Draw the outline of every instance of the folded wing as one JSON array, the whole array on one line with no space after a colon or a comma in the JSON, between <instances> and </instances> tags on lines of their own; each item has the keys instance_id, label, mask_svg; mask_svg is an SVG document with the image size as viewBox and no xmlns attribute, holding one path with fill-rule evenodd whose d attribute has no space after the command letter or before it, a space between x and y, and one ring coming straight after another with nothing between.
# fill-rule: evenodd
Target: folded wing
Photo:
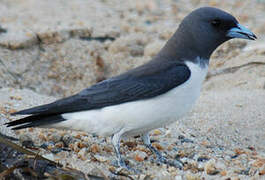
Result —
<instances>
[{"instance_id":1,"label":"folded wing","mask_svg":"<svg viewBox=\"0 0 265 180\"><path fill-rule=\"evenodd\" d=\"M54 123L64 120L58 115L65 113L81 111L104 108L104 107L137 100L151 98L160 95L185 82L190 76L190 69L183 63L177 62L162 63L154 61L148 64L141 66L119 76L114 77L96 84L86 89L75 95L56 101L52 103L16 112L14 115L24 115L28 114L33 115L22 119L8 123L8 126L12 126L41 120L50 121L47 119L54 119ZM156 67L160 65L160 69Z\"/></svg>"}]
</instances>

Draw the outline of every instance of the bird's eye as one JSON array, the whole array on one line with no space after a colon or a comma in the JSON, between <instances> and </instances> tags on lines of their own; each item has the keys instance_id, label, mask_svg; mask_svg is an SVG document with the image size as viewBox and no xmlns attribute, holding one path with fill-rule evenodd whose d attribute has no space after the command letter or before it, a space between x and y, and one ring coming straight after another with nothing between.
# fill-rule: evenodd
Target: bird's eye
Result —
<instances>
[{"instance_id":1,"label":"bird's eye","mask_svg":"<svg viewBox=\"0 0 265 180\"><path fill-rule=\"evenodd\" d=\"M217 19L215 19L211 21L211 24L215 27L219 27L221 24L221 20Z\"/></svg>"}]
</instances>

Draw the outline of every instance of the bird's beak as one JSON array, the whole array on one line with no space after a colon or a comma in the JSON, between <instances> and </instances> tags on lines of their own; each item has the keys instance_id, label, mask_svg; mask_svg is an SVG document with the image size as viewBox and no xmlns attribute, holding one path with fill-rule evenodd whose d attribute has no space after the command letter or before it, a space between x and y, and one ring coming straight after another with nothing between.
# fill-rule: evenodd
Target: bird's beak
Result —
<instances>
[{"instance_id":1,"label":"bird's beak","mask_svg":"<svg viewBox=\"0 0 265 180\"><path fill-rule=\"evenodd\" d=\"M250 30L243 26L239 24L237 24L237 27L234 27L229 30L226 35L227 35L227 37L235 38L248 39L253 40L257 39L257 38L254 33L253 34Z\"/></svg>"}]
</instances>

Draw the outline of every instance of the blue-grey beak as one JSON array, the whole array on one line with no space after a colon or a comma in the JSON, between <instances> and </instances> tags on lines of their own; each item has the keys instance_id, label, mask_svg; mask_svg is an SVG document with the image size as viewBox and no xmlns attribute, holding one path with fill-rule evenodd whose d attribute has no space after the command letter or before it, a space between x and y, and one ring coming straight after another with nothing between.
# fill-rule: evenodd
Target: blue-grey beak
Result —
<instances>
[{"instance_id":1,"label":"blue-grey beak","mask_svg":"<svg viewBox=\"0 0 265 180\"><path fill-rule=\"evenodd\" d=\"M248 39L253 40L257 39L257 38L254 33L253 34L250 30L239 24L237 24L237 27L234 27L229 30L226 35L229 37L234 38Z\"/></svg>"}]
</instances>

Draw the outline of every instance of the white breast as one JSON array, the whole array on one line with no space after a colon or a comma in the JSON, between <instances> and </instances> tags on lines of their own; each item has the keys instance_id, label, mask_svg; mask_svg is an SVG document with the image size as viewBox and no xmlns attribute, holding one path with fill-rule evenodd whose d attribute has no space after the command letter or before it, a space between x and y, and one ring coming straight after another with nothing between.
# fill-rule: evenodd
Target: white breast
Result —
<instances>
[{"instance_id":1,"label":"white breast","mask_svg":"<svg viewBox=\"0 0 265 180\"><path fill-rule=\"evenodd\" d=\"M127 136L140 134L162 126L166 125L175 121L189 111L199 95L202 83L204 80L209 66L202 67L196 64L189 62L185 62L191 71L191 75L188 81L162 95L150 99L131 102L110 106L97 110L92 110L73 113L68 113L61 115L67 120L53 125L53 127L66 128L85 131L90 133L94 133L105 136L111 135L123 130Z\"/></svg>"}]
</instances>

